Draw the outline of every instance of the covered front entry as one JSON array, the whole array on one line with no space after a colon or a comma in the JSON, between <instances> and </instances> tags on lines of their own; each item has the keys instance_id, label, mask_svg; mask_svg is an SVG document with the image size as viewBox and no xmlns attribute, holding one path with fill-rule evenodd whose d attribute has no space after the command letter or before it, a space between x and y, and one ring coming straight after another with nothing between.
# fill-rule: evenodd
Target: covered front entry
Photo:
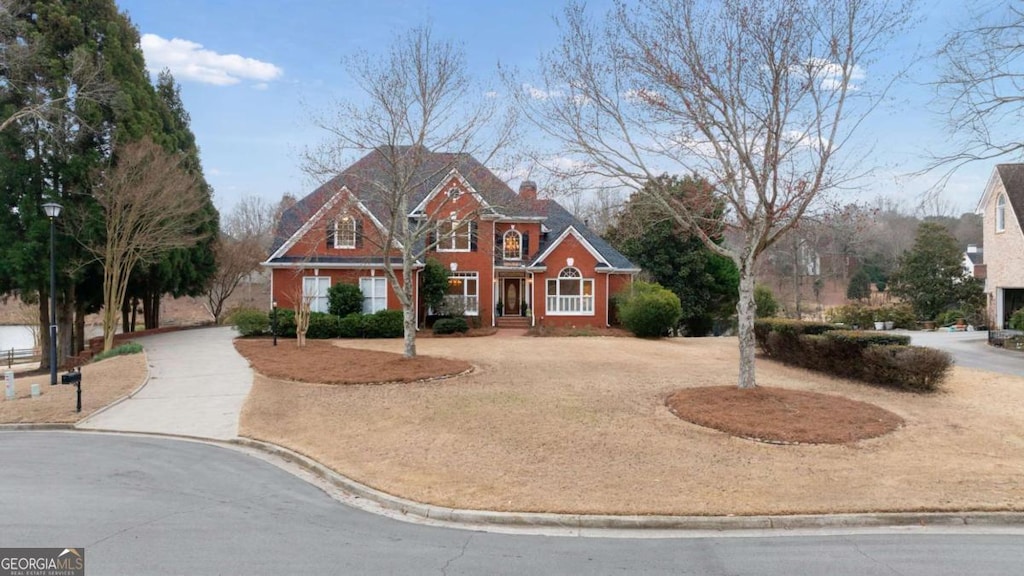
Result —
<instances>
[{"instance_id":1,"label":"covered front entry","mask_svg":"<svg viewBox=\"0 0 1024 576\"><path fill-rule=\"evenodd\" d=\"M1024 307L1024 289L1020 288L998 288L997 293L996 320L1001 328L1008 328L1010 318L1014 312Z\"/></svg>"},{"instance_id":2,"label":"covered front entry","mask_svg":"<svg viewBox=\"0 0 1024 576\"><path fill-rule=\"evenodd\" d=\"M500 285L501 289L500 300L503 304L503 316L523 316L526 307L523 304L525 295L524 294L525 282L523 278L502 278Z\"/></svg>"}]
</instances>

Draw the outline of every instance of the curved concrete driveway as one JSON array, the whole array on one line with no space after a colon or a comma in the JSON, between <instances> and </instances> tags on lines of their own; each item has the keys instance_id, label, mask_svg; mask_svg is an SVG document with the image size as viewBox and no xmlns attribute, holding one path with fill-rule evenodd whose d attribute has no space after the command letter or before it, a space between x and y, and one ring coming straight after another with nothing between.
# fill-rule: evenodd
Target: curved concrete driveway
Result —
<instances>
[{"instance_id":1,"label":"curved concrete driveway","mask_svg":"<svg viewBox=\"0 0 1024 576\"><path fill-rule=\"evenodd\" d=\"M985 370L1024 377L1024 353L1009 351L987 345L987 332L982 331L968 332L948 332L939 330L934 332L912 331L903 332L911 337L912 344L944 350L952 355L957 365L965 367Z\"/></svg>"},{"instance_id":2,"label":"curved concrete driveway","mask_svg":"<svg viewBox=\"0 0 1024 576\"><path fill-rule=\"evenodd\" d=\"M235 333L229 326L178 331L137 338L145 349L149 366L149 382L134 396L78 424L78 428L86 429L169 434L224 440L237 438L239 414L251 387L253 375L247 361L237 353L232 343Z\"/></svg>"}]
</instances>

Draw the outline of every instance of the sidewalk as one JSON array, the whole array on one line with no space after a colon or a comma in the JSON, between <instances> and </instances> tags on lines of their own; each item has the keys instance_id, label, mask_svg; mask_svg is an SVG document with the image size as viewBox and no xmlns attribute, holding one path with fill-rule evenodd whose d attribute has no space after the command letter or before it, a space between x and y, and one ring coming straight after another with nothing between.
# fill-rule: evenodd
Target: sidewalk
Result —
<instances>
[{"instance_id":1,"label":"sidewalk","mask_svg":"<svg viewBox=\"0 0 1024 576\"><path fill-rule=\"evenodd\" d=\"M150 371L148 383L133 397L79 423L76 428L82 429L171 434L223 440L237 439L239 415L252 383L253 374L246 361L237 353L232 344L235 332L230 326L172 332L139 338L146 351Z\"/></svg>"}]
</instances>

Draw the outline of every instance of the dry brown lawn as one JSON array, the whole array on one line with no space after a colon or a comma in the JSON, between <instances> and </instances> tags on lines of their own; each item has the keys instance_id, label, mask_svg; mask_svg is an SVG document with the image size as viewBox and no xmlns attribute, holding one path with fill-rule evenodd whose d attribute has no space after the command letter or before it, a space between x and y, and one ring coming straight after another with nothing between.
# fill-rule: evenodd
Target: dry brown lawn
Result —
<instances>
[{"instance_id":1,"label":"dry brown lawn","mask_svg":"<svg viewBox=\"0 0 1024 576\"><path fill-rule=\"evenodd\" d=\"M579 513L648 514L772 514L877 511L1024 510L1024 379L957 367L940 393L920 395L869 386L759 360L758 381L765 386L819 392L874 404L900 417L905 425L883 436L846 445L774 445L751 441L683 421L670 412L665 400L681 388L730 385L736 378L738 358L735 339L681 339L650 341L627 338L518 338L428 339L419 342L420 354L466 359L478 369L459 378L412 384L331 386L286 382L258 376L242 416L242 434L288 446L372 487L423 502L462 508ZM344 341L345 346L399 352L399 341Z\"/></svg>"},{"instance_id":2,"label":"dry brown lawn","mask_svg":"<svg viewBox=\"0 0 1024 576\"><path fill-rule=\"evenodd\" d=\"M0 423L71 423L78 422L97 410L128 394L140 386L146 378L147 370L145 353L140 353L113 357L96 363L85 365L82 369L82 413L76 413L76 386L59 384L51 387L49 374L30 376L15 376L16 400L6 401L0 394ZM31 398L30 391L32 383L40 384L41 397Z\"/></svg>"},{"instance_id":3,"label":"dry brown lawn","mask_svg":"<svg viewBox=\"0 0 1024 576\"><path fill-rule=\"evenodd\" d=\"M324 340L309 340L304 348L299 348L294 340L287 340L274 347L271 339L235 339L235 347L249 362L255 371L268 377L297 381L330 384L377 383L412 382L461 374L472 367L467 361L420 355L409 360L399 353L342 348Z\"/></svg>"}]
</instances>

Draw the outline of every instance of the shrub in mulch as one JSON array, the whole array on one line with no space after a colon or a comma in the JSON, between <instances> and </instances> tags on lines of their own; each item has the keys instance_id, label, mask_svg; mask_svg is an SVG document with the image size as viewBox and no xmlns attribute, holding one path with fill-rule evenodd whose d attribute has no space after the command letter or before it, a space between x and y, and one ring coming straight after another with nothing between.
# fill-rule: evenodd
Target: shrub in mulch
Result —
<instances>
[{"instance_id":1,"label":"shrub in mulch","mask_svg":"<svg viewBox=\"0 0 1024 576\"><path fill-rule=\"evenodd\" d=\"M469 329L469 325L464 317L447 317L438 319L433 326L433 332L436 334L441 334L466 333Z\"/></svg>"},{"instance_id":2,"label":"shrub in mulch","mask_svg":"<svg viewBox=\"0 0 1024 576\"><path fill-rule=\"evenodd\" d=\"M910 339L906 336L875 332L840 330L829 324L772 319L759 321L755 325L755 336L760 348L769 358L788 364L847 378L919 392L934 391L948 375L953 362L948 353L929 348L909 346Z\"/></svg>"},{"instance_id":3,"label":"shrub in mulch","mask_svg":"<svg viewBox=\"0 0 1024 576\"><path fill-rule=\"evenodd\" d=\"M769 443L790 444L843 444L880 436L899 428L903 423L902 418L878 406L842 397L806 391L764 387L742 390L732 386L718 386L678 390L667 398L666 405L673 414L686 421L740 437Z\"/></svg>"}]
</instances>

